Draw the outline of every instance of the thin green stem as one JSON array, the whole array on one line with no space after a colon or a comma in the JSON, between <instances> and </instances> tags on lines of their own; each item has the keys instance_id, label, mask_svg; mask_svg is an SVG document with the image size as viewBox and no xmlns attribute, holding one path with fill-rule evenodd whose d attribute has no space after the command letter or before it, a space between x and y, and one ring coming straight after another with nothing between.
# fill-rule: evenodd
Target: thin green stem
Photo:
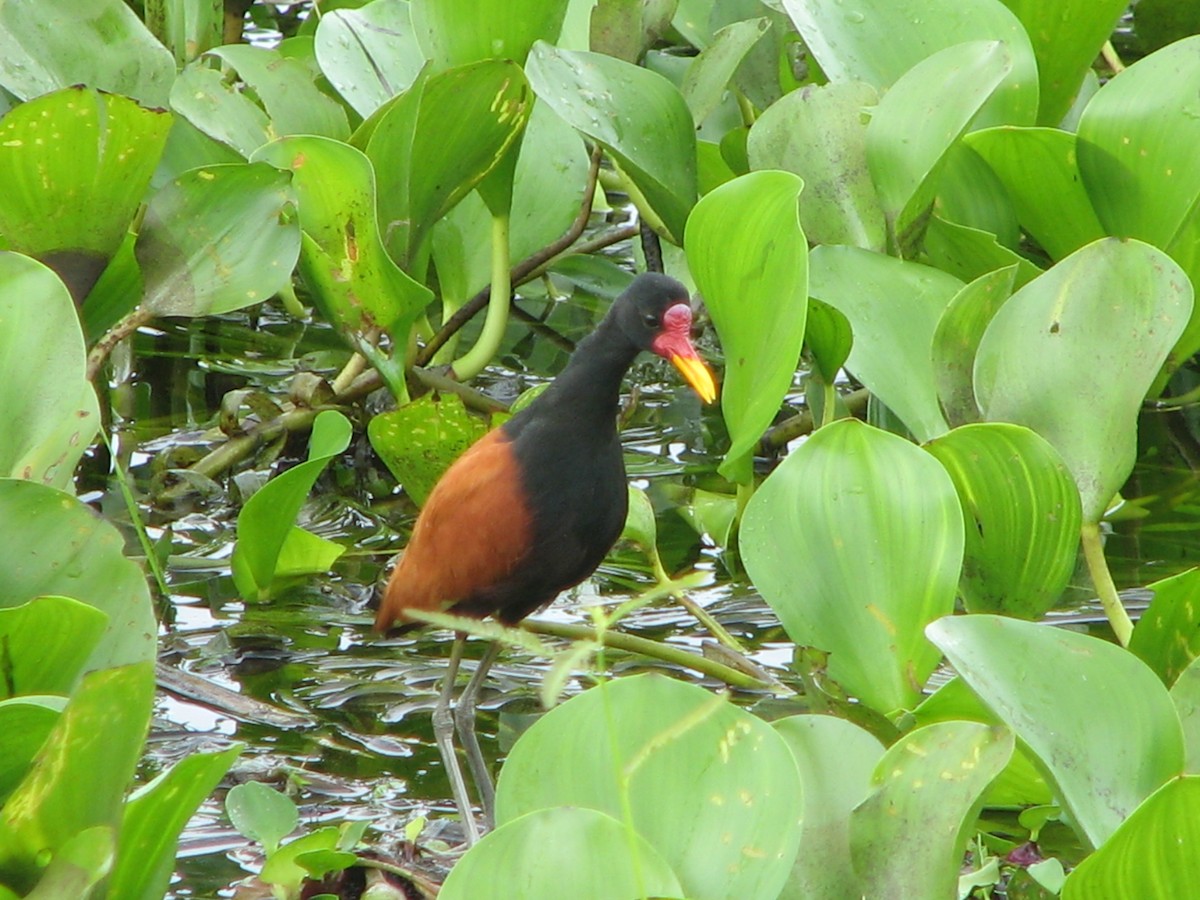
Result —
<instances>
[{"instance_id":1,"label":"thin green stem","mask_svg":"<svg viewBox=\"0 0 1200 900\"><path fill-rule=\"evenodd\" d=\"M509 216L505 214L492 216L492 276L489 303L484 325L479 338L468 352L453 363L451 367L454 377L460 381L472 378L491 361L499 347L507 325L511 291L511 282L509 262Z\"/></svg>"},{"instance_id":2,"label":"thin green stem","mask_svg":"<svg viewBox=\"0 0 1200 900\"><path fill-rule=\"evenodd\" d=\"M1117 639L1122 646L1128 646L1132 635L1133 624L1119 596L1105 558L1099 527L1097 523L1085 523L1081 529L1081 541L1084 554L1091 578L1106 615Z\"/></svg>"}]
</instances>

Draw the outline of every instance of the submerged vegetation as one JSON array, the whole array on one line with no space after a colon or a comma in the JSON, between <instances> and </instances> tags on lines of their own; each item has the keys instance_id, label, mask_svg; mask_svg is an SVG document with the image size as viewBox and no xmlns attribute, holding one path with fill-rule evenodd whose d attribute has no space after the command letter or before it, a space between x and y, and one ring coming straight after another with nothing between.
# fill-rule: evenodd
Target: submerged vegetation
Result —
<instances>
[{"instance_id":1,"label":"submerged vegetation","mask_svg":"<svg viewBox=\"0 0 1200 900\"><path fill-rule=\"evenodd\" d=\"M276 7L154 0L0 2L0 852L0 898L159 898L171 889L179 835L239 757L240 743L190 752L149 779L140 765L177 613L170 588L190 559L231 580L248 616L282 615L286 598L334 570L339 590L379 578L362 560L402 547L404 526L448 462L508 411L493 364L545 376L631 277L628 263L662 266L702 296L711 326L705 343L722 372L721 409L667 452L674 476L666 490L633 488L626 534L652 561L635 597L591 607L586 625L543 620L520 632L469 626L547 658L540 716L512 743L498 775L495 830L453 864L437 896L598 897L1184 897L1195 888L1200 827L1200 576L1186 565L1143 587L1152 599L1135 626L1110 573L1104 535L1141 509L1121 498L1138 454L1140 410L1193 404L1200 318L1193 296L1200 224L1200 40L1167 4L1143 0L1120 32L1125 0L378 0ZM292 800L253 781L223 794L231 824L262 847L261 878L279 897L393 878L428 896L442 876L379 852L397 839L358 822L297 828ZM148 381L137 351L181 322L233 329L245 343L236 386L187 411L169 450L137 438ZM688 593L714 577L761 594L788 660L765 667ZM714 639L703 653L623 632L624 618L673 595ZM356 545L313 526L312 505L336 481L354 515L387 505L382 531ZM237 525L232 554L194 552L180 523L195 509ZM1099 601L1108 629L1085 634L1052 621L1080 580ZM617 664L632 652L698 675L694 683ZM659 558L659 530L687 520L687 549ZM310 648L336 654L346 637L312 628ZM439 842L415 819L403 837L430 850ZM344 620L368 632L362 592ZM309 344L285 334L289 323L309 323Z\"/></svg>"}]
</instances>

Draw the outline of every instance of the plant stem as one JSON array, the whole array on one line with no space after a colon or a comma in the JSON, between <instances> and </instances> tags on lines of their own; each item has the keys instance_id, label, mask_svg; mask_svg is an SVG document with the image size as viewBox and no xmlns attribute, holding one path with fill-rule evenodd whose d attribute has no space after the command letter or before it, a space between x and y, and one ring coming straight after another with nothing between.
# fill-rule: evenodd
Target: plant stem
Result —
<instances>
[{"instance_id":1,"label":"plant stem","mask_svg":"<svg viewBox=\"0 0 1200 900\"><path fill-rule=\"evenodd\" d=\"M93 381L98 371L117 344L153 318L153 313L144 307L138 307L111 327L89 352L87 360L86 376L89 381Z\"/></svg>"},{"instance_id":2,"label":"plant stem","mask_svg":"<svg viewBox=\"0 0 1200 900\"><path fill-rule=\"evenodd\" d=\"M1118 641L1123 646L1128 647L1132 633L1133 624L1119 596L1106 561L1098 523L1088 522L1081 527L1081 541L1084 554L1091 578L1103 608Z\"/></svg>"},{"instance_id":3,"label":"plant stem","mask_svg":"<svg viewBox=\"0 0 1200 900\"><path fill-rule=\"evenodd\" d=\"M512 287L509 265L509 213L492 215L492 273L488 308L482 332L470 350L451 365L451 374L458 380L466 380L473 377L491 361L499 347L507 326Z\"/></svg>"}]
</instances>

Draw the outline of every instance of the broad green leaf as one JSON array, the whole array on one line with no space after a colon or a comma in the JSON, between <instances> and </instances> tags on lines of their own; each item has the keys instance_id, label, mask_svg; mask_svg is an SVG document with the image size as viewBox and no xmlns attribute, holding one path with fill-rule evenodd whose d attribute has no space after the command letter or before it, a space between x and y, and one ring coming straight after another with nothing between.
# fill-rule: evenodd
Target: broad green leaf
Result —
<instances>
[{"instance_id":1,"label":"broad green leaf","mask_svg":"<svg viewBox=\"0 0 1200 900\"><path fill-rule=\"evenodd\" d=\"M950 149L967 128L987 100L1012 70L1011 54L1000 41L972 41L941 50L914 66L882 97L866 130L866 160L878 193L888 229L890 243L902 256L911 257L922 235L936 194L938 174Z\"/></svg>"},{"instance_id":2,"label":"broad green leaf","mask_svg":"<svg viewBox=\"0 0 1200 900\"><path fill-rule=\"evenodd\" d=\"M551 710L519 738L501 772L496 794L497 831L524 814L548 807L576 806L594 809L625 820L658 851L675 872L689 899L776 897L792 866L799 835L799 775L788 745L765 722L701 688L660 676L640 675L604 683Z\"/></svg>"},{"instance_id":3,"label":"broad green leaf","mask_svg":"<svg viewBox=\"0 0 1200 900\"><path fill-rule=\"evenodd\" d=\"M1124 821L1107 842L1078 866L1067 879L1062 892L1063 900L1085 900L1102 897L1106 900L1140 900L1151 897L1185 897L1194 890L1197 868L1195 848L1200 840L1200 777L1191 776L1172 779L1153 794Z\"/></svg>"},{"instance_id":4,"label":"broad green leaf","mask_svg":"<svg viewBox=\"0 0 1200 900\"><path fill-rule=\"evenodd\" d=\"M853 345L853 333L848 319L835 308L815 298L810 298L806 323L805 343L811 353L816 371L827 384L832 384L849 355Z\"/></svg>"},{"instance_id":5,"label":"broad green leaf","mask_svg":"<svg viewBox=\"0 0 1200 900\"><path fill-rule=\"evenodd\" d=\"M1184 749L1180 725L1169 695L1154 673L1129 652L1103 640L1057 628L991 615L947 617L929 625L929 637L939 646L959 674L1037 756L1056 785L1056 793L1084 837L1093 847L1101 846L1144 799L1183 768Z\"/></svg>"},{"instance_id":6,"label":"broad green leaf","mask_svg":"<svg viewBox=\"0 0 1200 900\"><path fill-rule=\"evenodd\" d=\"M394 96L408 90L424 63L411 23L410 4L391 0L376 0L358 9L337 9L326 12L320 17L315 36L315 52L322 71L341 96L365 119Z\"/></svg>"},{"instance_id":7,"label":"broad green leaf","mask_svg":"<svg viewBox=\"0 0 1200 900\"><path fill-rule=\"evenodd\" d=\"M440 900L468 900L493 894L497 884L504 884L504 891L523 900L560 900L566 884L572 900L606 900L617 897L681 898L686 896L669 865L656 848L613 816L589 808L557 807L536 810L508 822L487 835L454 866L438 894Z\"/></svg>"},{"instance_id":8,"label":"broad green leaf","mask_svg":"<svg viewBox=\"0 0 1200 900\"><path fill-rule=\"evenodd\" d=\"M960 141L951 145L938 172L935 207L940 218L978 229L994 236L1001 246L1014 251L1019 247L1021 239L1020 227L1006 188L987 164Z\"/></svg>"},{"instance_id":9,"label":"broad green leaf","mask_svg":"<svg viewBox=\"0 0 1200 900\"><path fill-rule=\"evenodd\" d=\"M676 7L676 0L597 0L590 13L590 50L633 64L641 60L648 48L652 46L667 32Z\"/></svg>"},{"instance_id":10,"label":"broad green leaf","mask_svg":"<svg viewBox=\"0 0 1200 900\"><path fill-rule=\"evenodd\" d=\"M35 888L25 896L25 900L62 900L75 897L86 898L93 896L92 889L110 872L113 862L115 838L115 828L105 825L82 830L65 842L46 867Z\"/></svg>"},{"instance_id":11,"label":"broad green leaf","mask_svg":"<svg viewBox=\"0 0 1200 900\"><path fill-rule=\"evenodd\" d=\"M1182 725L1185 744L1185 766L1184 770L1186 774L1200 774L1200 665L1194 660L1182 671L1169 691Z\"/></svg>"},{"instance_id":12,"label":"broad green leaf","mask_svg":"<svg viewBox=\"0 0 1200 900\"><path fill-rule=\"evenodd\" d=\"M1200 34L1164 48L1134 64L1106 84L1088 104L1079 123L1077 149L1080 174L1101 223L1110 235L1137 238L1167 252L1194 282L1200 277L1200 217L1197 213L1200 190L1200 156L1190 151L1200 140L1200 109L1196 99L1200 86ZM1166 366L1166 375L1200 348L1200 316L1193 316Z\"/></svg>"},{"instance_id":13,"label":"broad green leaf","mask_svg":"<svg viewBox=\"0 0 1200 900\"><path fill-rule=\"evenodd\" d=\"M592 53L565 51L538 41L531 52L526 66L530 83L540 98L577 130L603 145L612 155L676 243L682 243L684 224L696 196L696 142L690 113L677 88L660 75L616 59Z\"/></svg>"},{"instance_id":14,"label":"broad green leaf","mask_svg":"<svg viewBox=\"0 0 1200 900\"><path fill-rule=\"evenodd\" d=\"M803 811L800 849L787 884L779 900L803 900L807 898L849 896L859 893L861 882L851 858L850 829L852 811L870 795L872 777L885 749L874 736L846 720L825 715L797 715L774 721L773 726L787 742L797 761L803 786Z\"/></svg>"},{"instance_id":15,"label":"broad green leaf","mask_svg":"<svg viewBox=\"0 0 1200 900\"><path fill-rule=\"evenodd\" d=\"M930 220L925 236L923 247L926 262L964 282L970 282L999 269L1016 266L1015 286L1020 287L1040 274L1042 270L1017 253L999 244L996 235L947 221L934 214Z\"/></svg>"},{"instance_id":16,"label":"broad green leaf","mask_svg":"<svg viewBox=\"0 0 1200 900\"><path fill-rule=\"evenodd\" d=\"M500 58L523 64L534 42L539 39L554 43L559 36L568 4L565 0L412 0L411 11L414 33L424 55L440 70L485 59Z\"/></svg>"},{"instance_id":17,"label":"broad green leaf","mask_svg":"<svg viewBox=\"0 0 1200 900\"><path fill-rule=\"evenodd\" d=\"M66 597L42 596L16 607L0 609L0 645L3 649L3 679L0 683L0 700L19 695L44 694L69 694L83 670L85 664L99 643L107 622L107 616L99 609Z\"/></svg>"},{"instance_id":18,"label":"broad green leaf","mask_svg":"<svg viewBox=\"0 0 1200 900\"><path fill-rule=\"evenodd\" d=\"M985 419L1026 425L1051 442L1071 471L1080 490L1084 523L1096 523L1131 471L1136 451L1136 421L1141 402L1192 312L1192 288L1186 276L1164 253L1138 241L1105 239L1082 248L1018 291L997 311L980 344L975 365L976 396Z\"/></svg>"},{"instance_id":19,"label":"broad green leaf","mask_svg":"<svg viewBox=\"0 0 1200 900\"><path fill-rule=\"evenodd\" d=\"M124 0L90 0L84 5L75 0L40 0L36 3L18 2L0 3L0 85L24 101L69 86L82 84L114 94L124 95L152 107L165 107L175 68L172 54L155 39Z\"/></svg>"},{"instance_id":20,"label":"broad green leaf","mask_svg":"<svg viewBox=\"0 0 1200 900\"><path fill-rule=\"evenodd\" d=\"M698 203L688 221L685 239L689 268L720 337L726 361L721 405L732 443L719 470L724 477L745 484L752 480L752 457L764 431L771 424L792 382L803 340L808 296L807 243L799 221L798 200L804 183L794 174L782 172L756 172L740 177L714 190Z\"/></svg>"},{"instance_id":21,"label":"broad green leaf","mask_svg":"<svg viewBox=\"0 0 1200 900\"><path fill-rule=\"evenodd\" d=\"M18 106L0 120L0 245L41 259L63 278L80 304L122 242L143 199L165 144L172 117L161 110L146 110L128 98L74 86Z\"/></svg>"},{"instance_id":22,"label":"broad green leaf","mask_svg":"<svg viewBox=\"0 0 1200 900\"><path fill-rule=\"evenodd\" d=\"M850 322L854 342L846 367L923 442L948 430L938 401L932 350L936 327L948 305L961 288L963 283L939 270L850 247L821 246L810 254L810 295L840 311Z\"/></svg>"},{"instance_id":23,"label":"broad green leaf","mask_svg":"<svg viewBox=\"0 0 1200 900\"><path fill-rule=\"evenodd\" d=\"M856 896L929 898L954 896L965 848L959 839L983 792L1009 760L1014 748L1014 738L1007 729L970 722L947 722L921 727L905 735L887 750L875 769L872 794L852 812L850 819L851 855L862 885Z\"/></svg>"},{"instance_id":24,"label":"broad green leaf","mask_svg":"<svg viewBox=\"0 0 1200 900\"><path fill-rule=\"evenodd\" d=\"M155 682L153 663L145 662L103 670L86 675L57 721L31 769L0 811L0 871L6 872L8 884L34 881L48 858L53 859L76 834L91 827L104 826L116 829L121 821L122 804L143 747L152 709Z\"/></svg>"},{"instance_id":25,"label":"broad green leaf","mask_svg":"<svg viewBox=\"0 0 1200 900\"><path fill-rule=\"evenodd\" d=\"M157 628L145 579L139 567L123 555L124 539L116 529L70 495L38 484L19 480L0 480L0 604L6 608L17 607L41 596L69 596L108 615L107 629L83 669L87 671L154 659Z\"/></svg>"},{"instance_id":26,"label":"broad green leaf","mask_svg":"<svg viewBox=\"0 0 1200 900\"><path fill-rule=\"evenodd\" d=\"M1174 0L1140 0L1132 9L1133 31L1136 37L1137 50L1146 53L1152 52L1173 42L1200 33L1200 9L1193 3Z\"/></svg>"},{"instance_id":27,"label":"broad green leaf","mask_svg":"<svg viewBox=\"0 0 1200 900\"><path fill-rule=\"evenodd\" d=\"M975 356L982 336L995 312L1011 294L1016 273L1015 265L984 274L962 288L948 306L939 321L934 335L932 351L935 382L940 404L951 427L978 421L979 412L974 393L973 377Z\"/></svg>"},{"instance_id":28,"label":"broad green leaf","mask_svg":"<svg viewBox=\"0 0 1200 900\"><path fill-rule=\"evenodd\" d=\"M1071 475L1053 448L1034 432L1020 426L988 423L959 427L927 444L926 449L945 466L957 489L964 513L966 542L959 588L967 612L993 612L1036 620L1056 604L1076 568L1081 520L1080 499Z\"/></svg>"},{"instance_id":29,"label":"broad green leaf","mask_svg":"<svg viewBox=\"0 0 1200 900\"><path fill-rule=\"evenodd\" d=\"M276 560L275 577L280 580L297 576L328 572L336 561L345 553L346 547L333 541L320 537L297 526L289 530Z\"/></svg>"},{"instance_id":30,"label":"broad green leaf","mask_svg":"<svg viewBox=\"0 0 1200 900\"><path fill-rule=\"evenodd\" d=\"M739 21L719 30L714 36L714 40L690 64L679 90L692 113L693 123L698 127L718 106L730 80L744 57L771 25L766 16Z\"/></svg>"},{"instance_id":31,"label":"broad green leaf","mask_svg":"<svg viewBox=\"0 0 1200 900\"><path fill-rule=\"evenodd\" d=\"M830 82L865 81L882 91L890 87L917 64L941 50L972 41L1003 41L1011 57L1013 66L979 118L978 125L1003 124L1033 125L1037 110L1038 68L1028 36L1017 17L993 0L863 0L849 10L838 0L784 0L783 5Z\"/></svg>"},{"instance_id":32,"label":"broad green leaf","mask_svg":"<svg viewBox=\"0 0 1200 900\"><path fill-rule=\"evenodd\" d=\"M1049 126L1059 125L1075 100L1085 76L1128 5L1124 0L1057 0L1053 4L1040 0L1002 0L1024 25L1037 63L1039 92L1038 123Z\"/></svg>"},{"instance_id":33,"label":"broad green leaf","mask_svg":"<svg viewBox=\"0 0 1200 900\"><path fill-rule=\"evenodd\" d=\"M1191 569L1146 586L1153 594L1153 599L1134 629L1128 648L1158 674L1166 686L1171 687L1182 673L1200 653L1200 569Z\"/></svg>"},{"instance_id":34,"label":"broad green leaf","mask_svg":"<svg viewBox=\"0 0 1200 900\"><path fill-rule=\"evenodd\" d=\"M242 750L241 745L234 745L221 752L193 754L181 760L132 795L125 805L115 866L107 885L107 897L111 900L156 900L166 894L175 866L179 835L199 806L215 788Z\"/></svg>"},{"instance_id":35,"label":"broad green leaf","mask_svg":"<svg viewBox=\"0 0 1200 900\"><path fill-rule=\"evenodd\" d=\"M52 730L67 701L63 696L33 695L0 700L0 807L25 776L35 756Z\"/></svg>"},{"instance_id":36,"label":"broad green leaf","mask_svg":"<svg viewBox=\"0 0 1200 900\"><path fill-rule=\"evenodd\" d=\"M751 127L746 148L752 169L781 169L801 175L809 186L799 212L805 233L814 244L844 244L881 252L886 248L886 233L883 213L866 162L866 113L878 103L878 95L873 87L861 82L809 86L790 93L764 111Z\"/></svg>"},{"instance_id":37,"label":"broad green leaf","mask_svg":"<svg viewBox=\"0 0 1200 900\"><path fill-rule=\"evenodd\" d=\"M339 837L339 829L333 825L306 832L294 840L274 849L269 855L260 875L263 881L282 888L285 896L299 895L302 883L308 874L308 869L299 861L302 857L335 851ZM281 793L276 795L287 800Z\"/></svg>"},{"instance_id":38,"label":"broad green leaf","mask_svg":"<svg viewBox=\"0 0 1200 900\"><path fill-rule=\"evenodd\" d=\"M1023 128L1003 126L971 133L964 138L964 143L985 160L1006 188L1022 225L1053 259L1061 259L1088 243L1104 236L1104 231L1081 180L1076 157L1076 135L1051 128Z\"/></svg>"},{"instance_id":39,"label":"broad green leaf","mask_svg":"<svg viewBox=\"0 0 1200 900\"><path fill-rule=\"evenodd\" d=\"M238 537L231 560L234 580L242 596L248 599L264 599L270 595L279 572L279 560L297 516L316 479L334 456L344 451L352 435L351 423L344 416L332 409L318 414L313 426L308 460L273 478L246 501L238 517Z\"/></svg>"},{"instance_id":40,"label":"broad green leaf","mask_svg":"<svg viewBox=\"0 0 1200 900\"><path fill-rule=\"evenodd\" d=\"M98 399L86 376L86 350L72 299L60 279L41 263L20 254L0 251L0 380L0 407L4 412L4 427L0 431L0 476L26 479L69 491L72 485L76 466L93 441L100 424Z\"/></svg>"},{"instance_id":41,"label":"broad green leaf","mask_svg":"<svg viewBox=\"0 0 1200 900\"><path fill-rule=\"evenodd\" d=\"M924 636L925 625L952 610L963 550L963 518L954 486L940 463L907 441L854 420L840 420L816 431L767 478L747 505L738 542L748 573L795 643L829 652L828 676L880 713L914 706L940 655Z\"/></svg>"},{"instance_id":42,"label":"broad green leaf","mask_svg":"<svg viewBox=\"0 0 1200 900\"><path fill-rule=\"evenodd\" d=\"M460 398L455 395L438 396L430 393L401 407L375 416L368 424L368 436L373 448L416 504L423 505L433 487L451 463L488 430L480 419L468 415Z\"/></svg>"},{"instance_id":43,"label":"broad green leaf","mask_svg":"<svg viewBox=\"0 0 1200 900\"><path fill-rule=\"evenodd\" d=\"M292 214L295 204L290 174L260 163L213 166L184 172L152 197L134 249L145 280L145 307L158 316L201 316L227 312L265 301L288 283L300 249L300 229Z\"/></svg>"},{"instance_id":44,"label":"broad green leaf","mask_svg":"<svg viewBox=\"0 0 1200 900\"><path fill-rule=\"evenodd\" d=\"M225 800L226 810L235 829L244 836L262 845L267 855L272 855L286 836L296 829L299 821L298 811L294 802L284 794L258 781L250 781L231 788Z\"/></svg>"},{"instance_id":45,"label":"broad green leaf","mask_svg":"<svg viewBox=\"0 0 1200 900\"><path fill-rule=\"evenodd\" d=\"M327 138L298 136L275 141L256 154L255 158L292 171L298 202L299 222L304 234L299 268L321 314L338 328L355 335L381 326L395 336L407 336L408 329L432 297L428 289L409 278L387 255L376 213L375 176L369 160L357 149Z\"/></svg>"},{"instance_id":46,"label":"broad green leaf","mask_svg":"<svg viewBox=\"0 0 1200 900\"><path fill-rule=\"evenodd\" d=\"M270 123L267 113L242 91L233 90L221 73L199 59L185 68L171 88L171 109L200 132L221 145L234 151L243 159L247 159L259 148L271 140Z\"/></svg>"}]
</instances>

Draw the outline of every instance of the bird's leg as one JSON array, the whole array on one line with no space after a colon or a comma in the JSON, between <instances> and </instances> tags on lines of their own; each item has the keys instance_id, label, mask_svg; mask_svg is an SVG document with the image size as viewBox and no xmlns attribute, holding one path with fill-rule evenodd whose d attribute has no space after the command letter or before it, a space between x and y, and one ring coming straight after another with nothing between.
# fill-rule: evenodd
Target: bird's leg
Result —
<instances>
[{"instance_id":1,"label":"bird's leg","mask_svg":"<svg viewBox=\"0 0 1200 900\"><path fill-rule=\"evenodd\" d=\"M479 833L453 743L454 717L450 709L450 701L453 694L457 672L462 658L465 642L465 634L456 634L444 680L433 711L432 720L435 740L450 782L453 795L465 830L468 848L479 840Z\"/></svg>"},{"instance_id":2,"label":"bird's leg","mask_svg":"<svg viewBox=\"0 0 1200 900\"><path fill-rule=\"evenodd\" d=\"M486 827L491 828L494 824L494 786L480 747L476 731L476 703L479 690L500 649L500 645L493 641L480 659L476 669L455 706L453 714L454 722L480 796Z\"/></svg>"}]
</instances>

